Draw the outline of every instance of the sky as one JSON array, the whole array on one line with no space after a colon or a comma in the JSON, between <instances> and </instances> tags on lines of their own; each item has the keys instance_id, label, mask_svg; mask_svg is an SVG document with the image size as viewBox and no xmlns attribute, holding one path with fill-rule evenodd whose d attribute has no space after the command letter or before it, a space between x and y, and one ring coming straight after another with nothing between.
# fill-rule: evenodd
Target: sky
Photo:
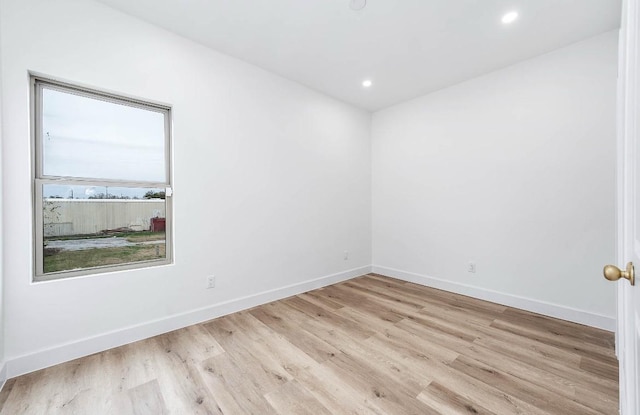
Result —
<instances>
[{"instance_id":1,"label":"sky","mask_svg":"<svg viewBox=\"0 0 640 415\"><path fill-rule=\"evenodd\" d=\"M165 157L165 113L101 100L59 91L45 87L43 91L43 111L42 134L43 174L47 176L55 176L162 183L166 182ZM72 190L70 186L47 185L44 196L57 196L66 197L66 193L73 193L74 198L88 198L89 194L105 192L104 188L79 187ZM126 189L120 188L122 194L132 197L140 192L132 188ZM144 188L142 194L149 190Z\"/></svg>"}]
</instances>

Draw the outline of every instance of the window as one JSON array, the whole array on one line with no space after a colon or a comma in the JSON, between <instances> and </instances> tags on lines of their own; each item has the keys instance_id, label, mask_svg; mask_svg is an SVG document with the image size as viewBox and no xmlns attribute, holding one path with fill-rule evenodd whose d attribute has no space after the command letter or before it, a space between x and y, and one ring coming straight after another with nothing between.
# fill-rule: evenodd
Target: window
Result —
<instances>
[{"instance_id":1,"label":"window","mask_svg":"<svg viewBox=\"0 0 640 415\"><path fill-rule=\"evenodd\" d=\"M170 108L91 90L34 76L32 80L34 171L35 281L40 281L126 269L166 264L171 261Z\"/></svg>"}]
</instances>

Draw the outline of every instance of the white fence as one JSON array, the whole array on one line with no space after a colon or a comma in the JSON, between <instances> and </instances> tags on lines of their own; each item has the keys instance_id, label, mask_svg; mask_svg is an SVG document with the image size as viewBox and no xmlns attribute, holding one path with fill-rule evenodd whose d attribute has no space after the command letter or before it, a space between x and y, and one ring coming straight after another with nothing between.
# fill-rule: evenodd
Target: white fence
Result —
<instances>
[{"instance_id":1,"label":"white fence","mask_svg":"<svg viewBox=\"0 0 640 415\"><path fill-rule=\"evenodd\" d=\"M43 208L44 212L44 237L73 235L96 234L102 231L126 228L138 231L149 230L151 219L155 217L165 218L165 201L160 199L144 200L111 199L107 200L95 199L45 199Z\"/></svg>"}]
</instances>

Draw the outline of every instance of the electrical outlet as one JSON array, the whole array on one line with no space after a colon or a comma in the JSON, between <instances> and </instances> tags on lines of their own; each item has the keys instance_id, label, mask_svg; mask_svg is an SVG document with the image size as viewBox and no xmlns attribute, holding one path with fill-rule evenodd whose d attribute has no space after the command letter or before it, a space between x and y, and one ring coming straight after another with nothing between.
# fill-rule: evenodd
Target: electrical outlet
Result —
<instances>
[{"instance_id":1,"label":"electrical outlet","mask_svg":"<svg viewBox=\"0 0 640 415\"><path fill-rule=\"evenodd\" d=\"M344 251L343 259L346 260L350 259L349 258L349 253L348 251Z\"/></svg>"},{"instance_id":2,"label":"electrical outlet","mask_svg":"<svg viewBox=\"0 0 640 415\"><path fill-rule=\"evenodd\" d=\"M467 267L467 271L470 273L475 273L476 271L476 263L472 261L469 261Z\"/></svg>"},{"instance_id":3,"label":"electrical outlet","mask_svg":"<svg viewBox=\"0 0 640 415\"><path fill-rule=\"evenodd\" d=\"M206 277L206 288L208 289L215 288L216 282L214 274Z\"/></svg>"}]
</instances>

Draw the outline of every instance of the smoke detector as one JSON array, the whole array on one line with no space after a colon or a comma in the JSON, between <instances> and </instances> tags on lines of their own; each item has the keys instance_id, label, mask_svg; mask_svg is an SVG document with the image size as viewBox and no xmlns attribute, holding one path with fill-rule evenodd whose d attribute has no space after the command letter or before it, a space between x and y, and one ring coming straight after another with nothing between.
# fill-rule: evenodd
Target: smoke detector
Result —
<instances>
[{"instance_id":1,"label":"smoke detector","mask_svg":"<svg viewBox=\"0 0 640 415\"><path fill-rule=\"evenodd\" d=\"M362 10L366 5L366 0L350 0L349 5L349 6L352 10L357 11Z\"/></svg>"}]
</instances>

